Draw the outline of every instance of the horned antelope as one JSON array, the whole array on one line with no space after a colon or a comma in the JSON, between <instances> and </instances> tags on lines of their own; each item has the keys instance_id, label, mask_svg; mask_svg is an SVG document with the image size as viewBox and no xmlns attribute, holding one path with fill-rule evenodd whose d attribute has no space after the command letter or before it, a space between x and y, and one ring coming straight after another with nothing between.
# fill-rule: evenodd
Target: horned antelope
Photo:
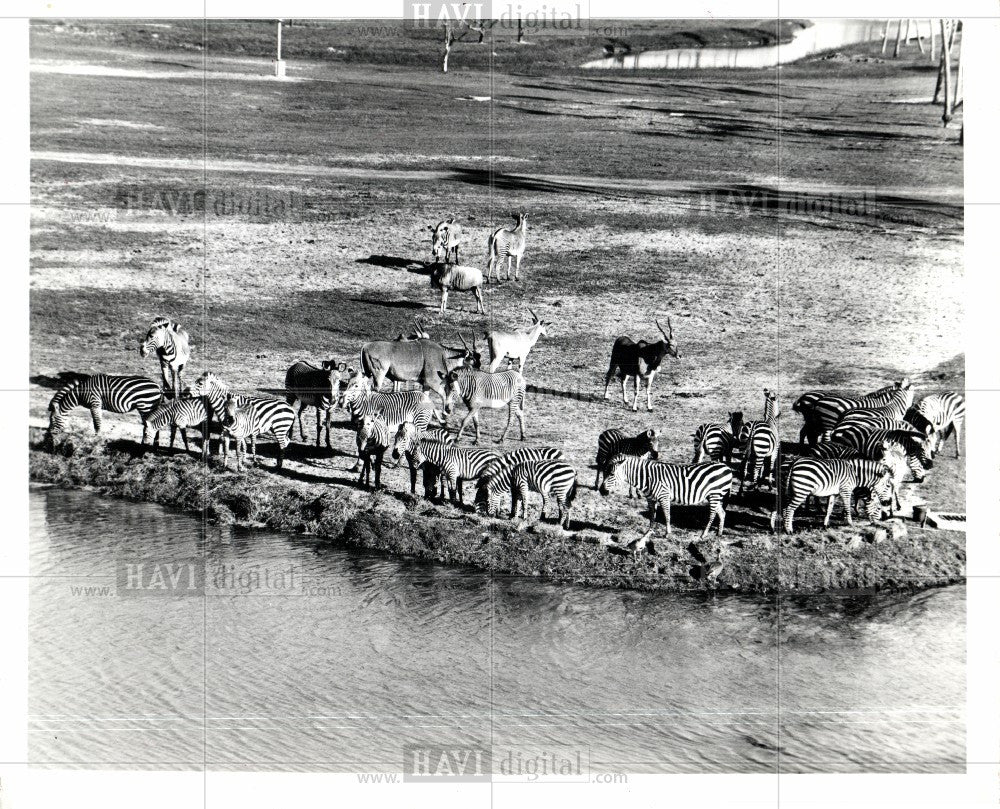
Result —
<instances>
[{"instance_id":1,"label":"horned antelope","mask_svg":"<svg viewBox=\"0 0 1000 809\"><path fill-rule=\"evenodd\" d=\"M424 390L433 390L444 399L444 388L441 375L467 364L477 368L481 366L481 355L477 350L474 334L471 348L459 334L463 348L446 347L432 340L374 341L362 345L360 362L362 373L372 379L372 389L378 392L386 379L395 382L417 382Z\"/></svg>"},{"instance_id":2,"label":"horned antelope","mask_svg":"<svg viewBox=\"0 0 1000 809\"><path fill-rule=\"evenodd\" d=\"M532 317L532 324L527 330L510 332L498 331L491 331L487 333L487 341L490 349L492 361L488 369L491 373L497 371L501 363L505 358L518 361L518 371L522 373L525 359L541 336L547 336L547 328L552 323L542 321L530 307L528 310Z\"/></svg>"},{"instance_id":3,"label":"horned antelope","mask_svg":"<svg viewBox=\"0 0 1000 809\"><path fill-rule=\"evenodd\" d=\"M652 411L651 398L651 387L662 362L667 355L680 359L680 354L677 344L674 340L671 321L668 316L668 332L664 331L656 319L655 323L665 339L652 343L642 340L637 342L626 336L619 336L613 344L610 363L606 376L604 398L608 399L608 391L611 379L616 373L621 382L623 403L627 405L626 385L628 377L633 377L635 381L635 392L631 410L636 411L641 379L646 382L647 411Z\"/></svg>"},{"instance_id":4,"label":"horned antelope","mask_svg":"<svg viewBox=\"0 0 1000 809\"><path fill-rule=\"evenodd\" d=\"M431 254L433 261L441 261L448 263L449 253L454 252L454 263L459 263L459 246L463 240L461 225L453 218L440 221L436 226L427 226L432 234L431 238L432 248Z\"/></svg>"},{"instance_id":5,"label":"horned antelope","mask_svg":"<svg viewBox=\"0 0 1000 809\"><path fill-rule=\"evenodd\" d=\"M511 262L515 261L514 272L514 280L517 281L521 262L525 252L527 223L527 214L522 212L514 214L517 223L514 228L503 227L496 229L490 236L488 240L488 262L487 283L492 279L495 270L497 281L499 281L498 263L506 258L507 264L505 280L510 280Z\"/></svg>"},{"instance_id":6,"label":"horned antelope","mask_svg":"<svg viewBox=\"0 0 1000 809\"><path fill-rule=\"evenodd\" d=\"M413 319L414 329L408 334L400 332L395 339L397 341L410 341L422 339L429 341L430 337L423 322L420 318L415 316Z\"/></svg>"}]
</instances>

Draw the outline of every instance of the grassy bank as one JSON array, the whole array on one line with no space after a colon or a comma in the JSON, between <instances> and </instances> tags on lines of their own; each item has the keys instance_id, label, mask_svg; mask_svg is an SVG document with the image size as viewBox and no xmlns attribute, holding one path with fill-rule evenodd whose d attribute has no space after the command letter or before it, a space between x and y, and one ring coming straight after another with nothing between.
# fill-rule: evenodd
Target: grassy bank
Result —
<instances>
[{"instance_id":1,"label":"grassy bank","mask_svg":"<svg viewBox=\"0 0 1000 809\"><path fill-rule=\"evenodd\" d=\"M694 531L678 529L679 545L667 540L657 531L656 554L631 554L620 543L621 537L604 538L576 520L572 532L561 532L552 524L540 523L522 532L508 520L488 519L472 512L389 491L376 494L347 487L289 480L258 468L239 476L189 455L143 453L134 441L102 441L76 436L62 437L51 450L41 447L42 431L34 429L30 454L30 480L67 487L89 487L103 494L163 504L222 523L300 533L357 548L478 568L500 574L540 576L554 581L642 590L683 591L703 590L810 593L831 590L918 589L963 581L965 565L964 535L911 528L902 536L875 542L872 527L807 532L793 536L730 534L725 552L714 535L702 541ZM707 569L723 554L723 567L717 576L707 577Z\"/></svg>"}]
</instances>

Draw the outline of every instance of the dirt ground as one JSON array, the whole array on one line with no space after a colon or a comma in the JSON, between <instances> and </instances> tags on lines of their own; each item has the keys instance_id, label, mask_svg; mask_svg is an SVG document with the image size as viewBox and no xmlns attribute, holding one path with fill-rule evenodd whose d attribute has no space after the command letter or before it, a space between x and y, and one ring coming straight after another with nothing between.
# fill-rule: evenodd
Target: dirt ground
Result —
<instances>
[{"instance_id":1,"label":"dirt ground","mask_svg":"<svg viewBox=\"0 0 1000 809\"><path fill-rule=\"evenodd\" d=\"M956 127L941 128L939 106L900 102L931 97L934 67L912 53L897 62L818 60L770 72L630 73L435 71L428 67L314 60L290 63L291 82L268 80L266 60L210 50L195 56L179 46L172 65L159 50L128 50L110 40L37 25L32 31L32 416L40 419L62 372L156 373L155 361L139 358L137 341L154 315L167 314L189 329L195 346L188 379L210 369L239 389L277 391L291 362L332 357L354 363L364 340L396 336L417 314L444 343L530 322L527 306L554 324L527 361L529 441L564 448L584 484L575 516L587 530L612 540L643 528L639 505L590 491L597 435L609 427L662 430L666 460L689 462L694 427L737 409L756 417L766 387L780 391L782 439L795 440L800 424L790 405L804 389L869 390L908 374L924 394L963 388L962 154ZM468 234L461 261L484 268L487 234L517 209L529 213L528 247L520 281L489 286L486 317L477 316L473 299L455 293L441 315L423 267L430 255L427 225L457 215ZM670 316L682 356L668 359L654 386L654 413L625 409L616 385L605 403L603 381L612 342L620 333L653 340ZM341 416L333 453L296 445L286 475L312 486L349 485L353 438ZM964 465L949 447L919 492L935 509L965 511ZM731 506L728 527L741 542L764 534L773 498L764 493ZM844 543L853 533L817 529L818 513L802 512L802 542ZM676 509L681 534L702 525L705 509ZM498 436L506 416L484 418L484 435ZM407 476L390 469L384 482L399 492ZM86 412L78 411L73 423L86 428Z\"/></svg>"}]
</instances>

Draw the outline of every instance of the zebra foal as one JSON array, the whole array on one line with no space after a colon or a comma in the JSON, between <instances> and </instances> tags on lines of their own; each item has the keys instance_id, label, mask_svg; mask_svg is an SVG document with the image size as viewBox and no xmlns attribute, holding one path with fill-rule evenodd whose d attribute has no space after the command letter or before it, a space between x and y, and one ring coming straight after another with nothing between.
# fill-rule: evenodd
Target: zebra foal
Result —
<instances>
[{"instance_id":1,"label":"zebra foal","mask_svg":"<svg viewBox=\"0 0 1000 809\"><path fill-rule=\"evenodd\" d=\"M205 460L209 457L209 438L210 406L204 397L183 396L180 398L166 401L154 410L147 420L149 430L153 432L152 444L158 449L160 432L169 425L170 431L169 449L173 448L178 428L181 433L185 451L190 451L187 428L202 426L202 455Z\"/></svg>"},{"instance_id":2,"label":"zebra foal","mask_svg":"<svg viewBox=\"0 0 1000 809\"><path fill-rule=\"evenodd\" d=\"M776 486L776 480L778 461L779 441L777 427L777 393L764 388L764 407L763 420L752 420L744 423L740 429L738 438L740 445L745 448L741 472L740 495L744 490L748 473L750 473L750 486L758 487L766 466L772 486Z\"/></svg>"},{"instance_id":3,"label":"zebra foal","mask_svg":"<svg viewBox=\"0 0 1000 809\"><path fill-rule=\"evenodd\" d=\"M142 443L146 442L148 431L147 421L150 415L163 400L163 392L156 383L146 377L98 374L78 378L59 389L49 402L49 425L47 439L51 442L54 436L64 430L66 413L78 407L88 408L91 413L95 434L100 434L102 423L102 411L117 413L138 412L143 424Z\"/></svg>"},{"instance_id":4,"label":"zebra foal","mask_svg":"<svg viewBox=\"0 0 1000 809\"><path fill-rule=\"evenodd\" d=\"M663 509L667 535L672 533L670 514L671 503L675 502L679 505L699 505L707 502L709 506L709 520L701 537L707 536L714 522L718 517L718 535L723 533L725 518L724 502L730 491L733 481L733 473L727 465L719 463L688 465L669 464L633 456L619 455L611 460L609 472L600 489L602 495L607 496L624 484L633 487L647 498L650 511L650 524L646 535L652 532L655 525L657 504Z\"/></svg>"},{"instance_id":5,"label":"zebra foal","mask_svg":"<svg viewBox=\"0 0 1000 809\"><path fill-rule=\"evenodd\" d=\"M602 476L607 476L609 462L616 456L620 454L642 457L647 455L655 459L658 455L659 445L659 432L651 427L633 437L629 437L624 431L614 428L603 431L598 438L596 458L597 473L594 486L595 491L599 489Z\"/></svg>"}]
</instances>

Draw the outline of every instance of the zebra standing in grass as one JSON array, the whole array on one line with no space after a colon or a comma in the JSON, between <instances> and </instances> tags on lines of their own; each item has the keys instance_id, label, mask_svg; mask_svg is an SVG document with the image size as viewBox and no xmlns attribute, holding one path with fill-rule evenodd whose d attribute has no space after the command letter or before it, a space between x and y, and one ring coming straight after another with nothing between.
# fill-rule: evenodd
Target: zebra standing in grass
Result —
<instances>
[{"instance_id":1,"label":"zebra standing in grass","mask_svg":"<svg viewBox=\"0 0 1000 809\"><path fill-rule=\"evenodd\" d=\"M498 264L506 259L507 263L505 280L510 281L511 261L515 261L514 280L517 281L521 262L526 247L527 216L525 212L514 214L517 223L513 229L505 227L498 228L490 236L488 240L488 268L486 280L488 284L495 270L497 281L500 282Z\"/></svg>"},{"instance_id":2,"label":"zebra standing in grass","mask_svg":"<svg viewBox=\"0 0 1000 809\"><path fill-rule=\"evenodd\" d=\"M148 429L153 432L152 445L159 448L159 432L169 425L170 431L169 449L174 447L177 430L180 429L185 451L189 451L189 443L187 433L188 428L202 426L202 455L205 460L209 458L209 435L210 407L204 397L182 396L181 398L166 401L154 410L147 420Z\"/></svg>"},{"instance_id":3,"label":"zebra standing in grass","mask_svg":"<svg viewBox=\"0 0 1000 809\"><path fill-rule=\"evenodd\" d=\"M272 434L278 442L276 468L281 469L283 465L284 450L289 445L289 437L294 420L294 412L286 403L275 399L252 399L229 392L226 396L221 424L225 435L233 437L236 442L237 472L243 470L242 460L246 452L246 439L251 438L253 448L252 465L256 465L256 437L265 434ZM224 466L228 464L228 440L223 439Z\"/></svg>"},{"instance_id":4,"label":"zebra standing in grass","mask_svg":"<svg viewBox=\"0 0 1000 809\"><path fill-rule=\"evenodd\" d=\"M596 458L597 473L594 486L595 491L599 489L601 477L606 476L608 465L611 459L620 454L632 455L640 457L648 455L654 459L658 457L659 445L659 432L651 427L633 437L629 437L623 430L613 428L603 431L598 438Z\"/></svg>"},{"instance_id":5,"label":"zebra standing in grass","mask_svg":"<svg viewBox=\"0 0 1000 809\"><path fill-rule=\"evenodd\" d=\"M392 457L400 462L405 456L411 468L411 491L415 490L415 469L432 464L443 484L447 483L451 499L455 500L457 492L459 503L464 502L463 482L481 478L487 469L501 457L496 450L453 446L454 444L434 440L421 432L412 422L405 422L398 427L392 446Z\"/></svg>"},{"instance_id":6,"label":"zebra standing in grass","mask_svg":"<svg viewBox=\"0 0 1000 809\"><path fill-rule=\"evenodd\" d=\"M699 425L692 437L694 442L694 454L693 463L699 463L709 461L725 462L731 464L734 451L737 447L737 438L743 425L743 416L742 412L729 413L729 421L725 423L706 423Z\"/></svg>"},{"instance_id":7,"label":"zebra standing in grass","mask_svg":"<svg viewBox=\"0 0 1000 809\"><path fill-rule=\"evenodd\" d=\"M362 417L357 434L357 441L358 453L363 462L358 482L358 486L369 486L371 482L371 473L373 464L375 472L374 490L378 491L381 487L381 470L385 451L391 447L391 433L384 417L378 414L368 414Z\"/></svg>"},{"instance_id":8,"label":"zebra standing in grass","mask_svg":"<svg viewBox=\"0 0 1000 809\"><path fill-rule=\"evenodd\" d=\"M159 358L164 392L171 391L173 398L179 398L183 385L183 370L190 358L191 348L188 333L179 324L163 317L157 317L152 321L145 337L141 342L139 351L141 357L145 357L154 350Z\"/></svg>"},{"instance_id":9,"label":"zebra standing in grass","mask_svg":"<svg viewBox=\"0 0 1000 809\"><path fill-rule=\"evenodd\" d=\"M287 403L273 398L232 393L228 385L211 372L204 372L192 389L193 395L205 397L211 410L219 419L223 427L221 444L224 461L228 458L229 435L238 438L235 431L224 426L230 401L243 417L238 424L233 421L233 426L241 432L245 429L250 431L243 437L251 440L252 463L256 464L256 453L257 437L270 434L278 443L276 468L282 468L284 452L290 442L291 431L295 418L294 411Z\"/></svg>"},{"instance_id":10,"label":"zebra standing in grass","mask_svg":"<svg viewBox=\"0 0 1000 809\"><path fill-rule=\"evenodd\" d=\"M420 433L428 427L434 414L434 409L426 392L422 391L405 391L385 393L372 392L370 378L359 375L353 378L340 397L341 407L347 410L355 426L359 427L364 417L371 415L380 415L386 423L388 429L393 434L403 422L412 421ZM360 471L365 463L360 453L357 462L351 471Z\"/></svg>"},{"instance_id":11,"label":"zebra standing in grass","mask_svg":"<svg viewBox=\"0 0 1000 809\"><path fill-rule=\"evenodd\" d=\"M912 401L913 394L910 380L905 377L898 382L860 397L846 397L830 395L824 395L811 401L808 405L799 405L812 394L806 394L796 402L805 422L803 429L803 442L816 443L835 427L840 418L849 410L863 408L878 408L894 402L898 403L904 401L909 397L909 402L897 418L901 418Z\"/></svg>"},{"instance_id":12,"label":"zebra standing in grass","mask_svg":"<svg viewBox=\"0 0 1000 809\"><path fill-rule=\"evenodd\" d=\"M558 524L566 530L570 529L570 519L573 502L577 491L577 473L571 466L561 460L540 460L536 461L522 461L512 468L510 475L511 507L511 518L516 517L517 509L520 503L523 520L527 520L527 500L529 491L539 492L542 499L540 519L544 519L546 507L550 500L554 501L558 509Z\"/></svg>"},{"instance_id":13,"label":"zebra standing in grass","mask_svg":"<svg viewBox=\"0 0 1000 809\"><path fill-rule=\"evenodd\" d=\"M156 383L146 377L98 374L79 378L60 388L50 401L49 408L50 419L48 433L48 441L65 428L65 413L77 407L88 408L91 412L95 434L100 434L103 410L116 413L138 412L143 424L142 442L145 443L148 432L147 422L150 415L163 400L163 392Z\"/></svg>"},{"instance_id":14,"label":"zebra standing in grass","mask_svg":"<svg viewBox=\"0 0 1000 809\"><path fill-rule=\"evenodd\" d=\"M478 444L480 438L479 413L482 408L497 409L507 406L508 410L507 423L497 443L503 443L516 414L519 424L521 441L525 440L525 424L524 407L526 396L526 382L518 371L507 371L491 373L464 367L440 375L444 382L444 412L449 415L453 410L453 402L456 397L461 399L469 411L461 424L457 438L459 441L470 420L475 427L476 435L474 443Z\"/></svg>"},{"instance_id":15,"label":"zebra standing in grass","mask_svg":"<svg viewBox=\"0 0 1000 809\"><path fill-rule=\"evenodd\" d=\"M341 374L347 370L347 363L330 360L323 361L321 369L305 362L297 362L288 368L285 379L286 401L291 406L298 402L297 418L301 440L306 441L302 420L302 413L305 407L316 407L316 446L320 447L321 435L321 414L325 414L326 438L326 447L331 449L330 430L330 420L335 398L335 391L339 391Z\"/></svg>"},{"instance_id":16,"label":"zebra standing in grass","mask_svg":"<svg viewBox=\"0 0 1000 809\"><path fill-rule=\"evenodd\" d=\"M608 474L603 481L600 491L605 497L623 484L633 487L646 497L650 508L650 523L646 536L654 530L657 504L663 509L667 535L672 532L670 516L671 503L675 502L679 505L699 505L707 502L710 510L709 521L701 537L706 537L717 516L719 536L723 533L725 519L724 500L728 497L733 481L733 472L726 464L710 463L691 465L670 464L633 456L619 455L611 460Z\"/></svg>"},{"instance_id":17,"label":"zebra standing in grass","mask_svg":"<svg viewBox=\"0 0 1000 809\"><path fill-rule=\"evenodd\" d=\"M541 454L553 454L550 448L543 448L543 452L527 450L508 454L498 462L493 464L480 479L476 497L477 506L489 516L500 514L503 500L511 501L511 519L514 515L514 470L524 464L561 463L566 466L559 458L545 457L536 457ZM575 471L573 477L575 498Z\"/></svg>"},{"instance_id":18,"label":"zebra standing in grass","mask_svg":"<svg viewBox=\"0 0 1000 809\"><path fill-rule=\"evenodd\" d=\"M792 463L786 478L786 496L783 519L785 533L792 533L794 513L810 496L829 498L823 527L828 527L837 494L843 500L847 524L852 525L851 502L855 488L867 489L872 495L869 501L869 517L874 521L881 516L881 506L892 503L892 470L886 463L874 460L801 458ZM773 531L778 513L774 512L770 516Z\"/></svg>"},{"instance_id":19,"label":"zebra standing in grass","mask_svg":"<svg viewBox=\"0 0 1000 809\"><path fill-rule=\"evenodd\" d=\"M954 392L947 392L942 394L932 394L922 399L916 407L917 412L931 423L934 428L934 437L933 448L936 453L951 434L955 434L955 458L960 457L961 432L963 428L966 408L964 397Z\"/></svg>"},{"instance_id":20,"label":"zebra standing in grass","mask_svg":"<svg viewBox=\"0 0 1000 809\"><path fill-rule=\"evenodd\" d=\"M778 462L779 441L777 427L776 392L764 389L764 409L763 420L752 420L744 423L740 429L738 441L745 447L741 473L740 494L743 492L749 470L750 476L751 487L757 487L763 475L770 478L772 486L776 486L776 477ZM766 475L763 471L767 467Z\"/></svg>"}]
</instances>

